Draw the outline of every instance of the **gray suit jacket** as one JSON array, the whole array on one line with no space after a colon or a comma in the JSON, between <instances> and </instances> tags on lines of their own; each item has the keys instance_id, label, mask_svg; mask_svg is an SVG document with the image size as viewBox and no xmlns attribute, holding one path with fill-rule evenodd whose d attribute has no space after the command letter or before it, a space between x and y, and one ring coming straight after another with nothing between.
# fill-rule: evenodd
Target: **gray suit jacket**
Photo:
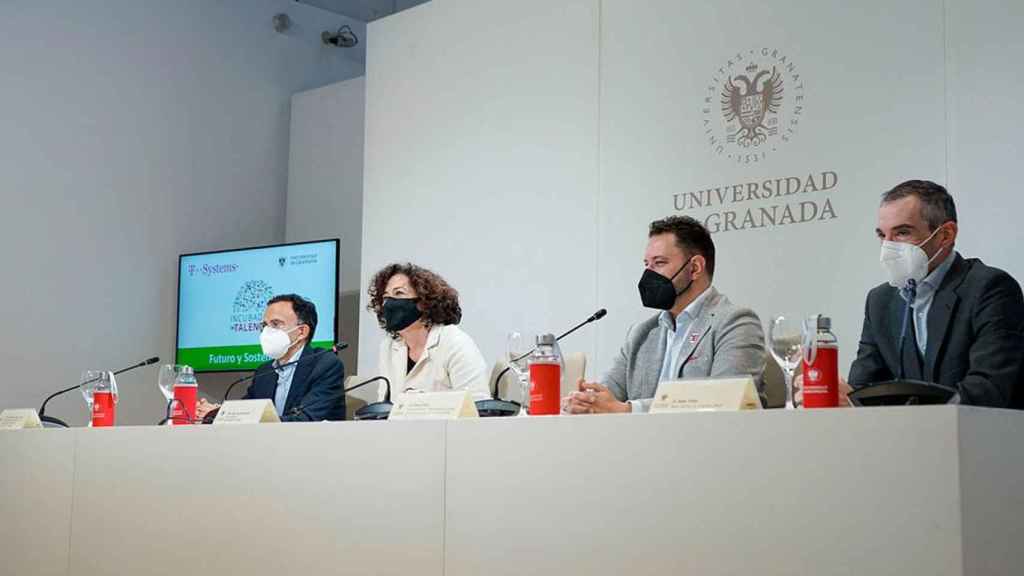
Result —
<instances>
[{"instance_id":1,"label":"gray suit jacket","mask_svg":"<svg viewBox=\"0 0 1024 576\"><path fill-rule=\"evenodd\" d=\"M711 378L753 375L764 404L764 392L761 378L765 364L765 339L759 318L752 310L735 306L712 286L699 315L693 322L688 332L696 338L696 342L687 341L680 353L675 371L680 378ZM611 368L601 381L621 401L631 401L634 411L647 411L656 391L666 351L667 330L658 323L659 314L635 325L627 333L626 341Z\"/></svg>"}]
</instances>

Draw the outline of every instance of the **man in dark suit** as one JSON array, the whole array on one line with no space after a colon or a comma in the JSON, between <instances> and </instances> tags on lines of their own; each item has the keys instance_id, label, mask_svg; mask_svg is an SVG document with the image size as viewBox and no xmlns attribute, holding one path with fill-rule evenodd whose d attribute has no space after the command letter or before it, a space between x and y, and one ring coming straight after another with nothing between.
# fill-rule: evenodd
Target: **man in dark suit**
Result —
<instances>
[{"instance_id":1,"label":"man in dark suit","mask_svg":"<svg viewBox=\"0 0 1024 576\"><path fill-rule=\"evenodd\" d=\"M317 323L316 307L312 302L295 294L277 295L269 301L264 314L260 343L264 354L274 359L257 367L253 381L245 394L244 399L268 399L272 401L282 421L304 421L343 420L345 416L345 402L343 386L344 364L331 350L317 349L310 347ZM197 408L197 417L201 419L208 413L219 406L201 401Z\"/></svg>"},{"instance_id":2,"label":"man in dark suit","mask_svg":"<svg viewBox=\"0 0 1024 576\"><path fill-rule=\"evenodd\" d=\"M996 407L1024 407L1024 299L1019 285L1007 272L987 266L978 259L966 259L954 250L958 227L954 201L943 186L928 181L910 180L884 193L879 210L877 234L882 243L881 263L890 281L871 290L867 297L863 329L856 358L851 367L849 385L855 389L873 383L901 377L931 382L957 389L961 404Z\"/></svg>"}]
</instances>

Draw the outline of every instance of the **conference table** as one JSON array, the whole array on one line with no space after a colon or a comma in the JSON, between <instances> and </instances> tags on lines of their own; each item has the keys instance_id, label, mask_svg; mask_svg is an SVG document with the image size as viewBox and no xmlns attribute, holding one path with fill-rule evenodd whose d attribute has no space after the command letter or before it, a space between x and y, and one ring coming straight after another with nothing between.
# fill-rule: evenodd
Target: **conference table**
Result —
<instances>
[{"instance_id":1,"label":"conference table","mask_svg":"<svg viewBox=\"0 0 1024 576\"><path fill-rule=\"evenodd\" d=\"M1024 413L966 406L884 408L450 420L28 430L0 432L0 575L185 574L377 574L462 575L493 574L907 575L1020 574L1024 563Z\"/></svg>"}]
</instances>

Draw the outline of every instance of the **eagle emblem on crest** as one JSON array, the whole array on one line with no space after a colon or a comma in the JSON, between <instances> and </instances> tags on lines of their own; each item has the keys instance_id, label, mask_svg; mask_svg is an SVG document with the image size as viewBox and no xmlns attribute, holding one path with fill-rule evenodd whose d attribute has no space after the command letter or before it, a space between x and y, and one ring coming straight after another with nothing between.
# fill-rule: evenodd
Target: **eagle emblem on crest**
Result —
<instances>
[{"instance_id":1,"label":"eagle emblem on crest","mask_svg":"<svg viewBox=\"0 0 1024 576\"><path fill-rule=\"evenodd\" d=\"M724 84L721 99L722 113L728 123L738 119L740 126L739 130L729 138L744 147L757 146L765 142L769 133L769 128L765 125L766 117L769 113L776 114L781 106L783 90L783 77L773 65L771 72L764 70L758 71L758 65L753 63L745 68L747 73L729 77Z\"/></svg>"}]
</instances>

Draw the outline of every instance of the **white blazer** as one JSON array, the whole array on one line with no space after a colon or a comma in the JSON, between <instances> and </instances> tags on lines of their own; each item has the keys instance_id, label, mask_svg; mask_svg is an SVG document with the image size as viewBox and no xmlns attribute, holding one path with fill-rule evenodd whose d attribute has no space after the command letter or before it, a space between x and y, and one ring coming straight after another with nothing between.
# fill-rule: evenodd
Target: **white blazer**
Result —
<instances>
[{"instance_id":1,"label":"white blazer","mask_svg":"<svg viewBox=\"0 0 1024 576\"><path fill-rule=\"evenodd\" d=\"M401 339L392 339L389 335L381 342L379 358L379 373L390 380L393 400L400 393L412 390L426 392L458 390L470 390L474 400L489 398L487 365L481 353L471 337L455 325L435 325L429 329L424 354L407 374L408 348ZM382 385L379 389L379 399L384 400L385 389Z\"/></svg>"}]
</instances>

